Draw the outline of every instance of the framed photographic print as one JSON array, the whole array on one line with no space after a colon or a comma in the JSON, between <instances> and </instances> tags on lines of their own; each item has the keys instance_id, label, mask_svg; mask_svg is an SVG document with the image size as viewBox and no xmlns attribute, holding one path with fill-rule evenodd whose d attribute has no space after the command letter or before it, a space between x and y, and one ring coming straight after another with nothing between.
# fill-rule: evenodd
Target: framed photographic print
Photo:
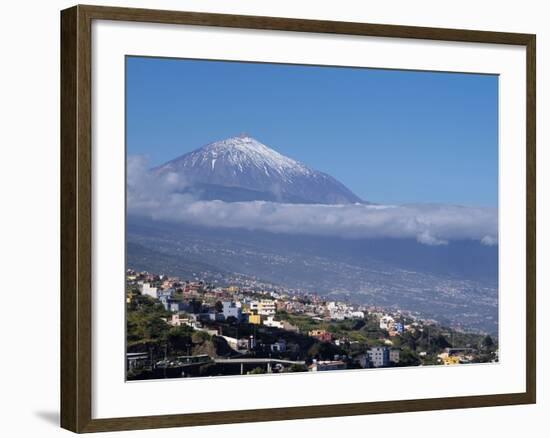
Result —
<instances>
[{"instance_id":1,"label":"framed photographic print","mask_svg":"<svg viewBox=\"0 0 550 438\"><path fill-rule=\"evenodd\" d=\"M61 12L61 263L61 423L76 433L535 403L535 36L527 34L88 6L76 6Z\"/></svg>"}]
</instances>

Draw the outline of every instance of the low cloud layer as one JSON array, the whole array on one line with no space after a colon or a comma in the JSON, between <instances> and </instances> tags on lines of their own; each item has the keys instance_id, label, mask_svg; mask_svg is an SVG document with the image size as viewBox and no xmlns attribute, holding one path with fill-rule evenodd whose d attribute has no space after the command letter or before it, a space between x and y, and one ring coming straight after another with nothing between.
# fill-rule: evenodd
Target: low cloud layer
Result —
<instances>
[{"instance_id":1,"label":"low cloud layer","mask_svg":"<svg viewBox=\"0 0 550 438\"><path fill-rule=\"evenodd\" d=\"M497 245L498 216L497 209L437 204L407 205L335 205L287 204L262 201L240 202L206 201L196 200L190 195L181 193L187 185L184 177L174 174L153 175L148 169L146 161L139 157L129 157L127 173L127 202L128 214L159 220L217 227L240 228L281 233L333 236L348 238L415 238L418 242L428 245L443 245L452 240L473 239L484 245Z\"/></svg>"}]
</instances>

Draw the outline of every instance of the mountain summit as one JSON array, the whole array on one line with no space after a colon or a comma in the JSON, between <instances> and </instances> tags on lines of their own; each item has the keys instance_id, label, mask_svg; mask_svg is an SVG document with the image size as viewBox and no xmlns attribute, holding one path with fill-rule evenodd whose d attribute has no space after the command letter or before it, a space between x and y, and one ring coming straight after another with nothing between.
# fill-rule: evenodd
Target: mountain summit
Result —
<instances>
[{"instance_id":1,"label":"mountain summit","mask_svg":"<svg viewBox=\"0 0 550 438\"><path fill-rule=\"evenodd\" d=\"M285 156L247 135L244 134L209 144L183 155L156 168L157 173L173 172L182 175L189 184L187 190L202 199L217 199L231 202L240 201L263 200L276 202L297 203L344 204L364 202L341 183L329 175L312 169L297 161Z\"/></svg>"}]
</instances>

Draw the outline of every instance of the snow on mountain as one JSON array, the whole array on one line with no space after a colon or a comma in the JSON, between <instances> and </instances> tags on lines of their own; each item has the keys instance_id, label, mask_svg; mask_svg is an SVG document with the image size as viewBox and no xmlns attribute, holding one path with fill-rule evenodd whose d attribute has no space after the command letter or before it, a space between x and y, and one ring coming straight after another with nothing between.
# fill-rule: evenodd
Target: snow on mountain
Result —
<instances>
[{"instance_id":1,"label":"snow on mountain","mask_svg":"<svg viewBox=\"0 0 550 438\"><path fill-rule=\"evenodd\" d=\"M247 135L241 135L212 143L174 159L156 168L155 171L161 174L167 172L181 174L190 185L187 190L204 199L218 199L226 201L266 200L270 201L298 203L346 204L364 202L341 183L329 175L312 169L297 161L285 156Z\"/></svg>"},{"instance_id":2,"label":"snow on mountain","mask_svg":"<svg viewBox=\"0 0 550 438\"><path fill-rule=\"evenodd\" d=\"M210 162L213 172L215 169L215 163L219 157L221 160L225 160L241 172L252 167L264 171L269 177L269 171L275 171L281 178L288 179L294 174L310 174L312 171L302 164L271 149L253 138L246 136L240 136L227 139L210 144L190 154L190 161L192 166L200 166Z\"/></svg>"}]
</instances>

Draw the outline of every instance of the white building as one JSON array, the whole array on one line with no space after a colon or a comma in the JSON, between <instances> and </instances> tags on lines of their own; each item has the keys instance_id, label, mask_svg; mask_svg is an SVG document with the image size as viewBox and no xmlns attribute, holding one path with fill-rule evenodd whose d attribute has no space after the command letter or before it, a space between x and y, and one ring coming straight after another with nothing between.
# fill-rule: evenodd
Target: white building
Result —
<instances>
[{"instance_id":1,"label":"white building","mask_svg":"<svg viewBox=\"0 0 550 438\"><path fill-rule=\"evenodd\" d=\"M385 315L380 318L379 328L385 330L390 330L394 323L394 318L389 315Z\"/></svg>"},{"instance_id":2,"label":"white building","mask_svg":"<svg viewBox=\"0 0 550 438\"><path fill-rule=\"evenodd\" d=\"M345 319L347 315L342 311L331 311L330 314L330 318L334 320L338 320L341 321Z\"/></svg>"},{"instance_id":3,"label":"white building","mask_svg":"<svg viewBox=\"0 0 550 438\"><path fill-rule=\"evenodd\" d=\"M242 306L240 302L226 301L225 300L222 304L223 308L222 312L224 316L225 319L232 317L233 317L240 321L242 316Z\"/></svg>"},{"instance_id":4,"label":"white building","mask_svg":"<svg viewBox=\"0 0 550 438\"><path fill-rule=\"evenodd\" d=\"M158 291L156 287L151 287L150 283L143 283L141 286L141 292L143 295L147 295L152 297L156 299L158 298Z\"/></svg>"},{"instance_id":5,"label":"white building","mask_svg":"<svg viewBox=\"0 0 550 438\"><path fill-rule=\"evenodd\" d=\"M273 315L270 315L263 321L263 325L270 327L277 328L283 328L283 322L281 321L275 321Z\"/></svg>"}]
</instances>

